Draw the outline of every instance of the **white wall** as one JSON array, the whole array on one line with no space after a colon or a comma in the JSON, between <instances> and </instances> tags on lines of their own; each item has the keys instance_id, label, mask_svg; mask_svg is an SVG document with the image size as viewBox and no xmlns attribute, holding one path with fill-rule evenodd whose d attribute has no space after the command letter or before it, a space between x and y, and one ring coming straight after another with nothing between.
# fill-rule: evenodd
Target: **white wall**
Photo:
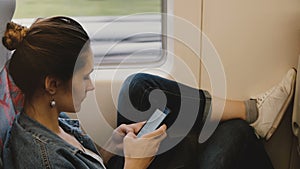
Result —
<instances>
[{"instance_id":1,"label":"white wall","mask_svg":"<svg viewBox=\"0 0 300 169\"><path fill-rule=\"evenodd\" d=\"M250 0L246 1L236 0L205 0L203 7L203 31L209 38L215 46L221 58L225 71L227 83L227 92L229 98L238 99L245 99L262 92L279 82L286 72L291 67L296 66L298 57L300 53L300 0ZM202 78L200 83L202 88L210 88L209 79L203 65L201 73Z\"/></svg>"}]
</instances>

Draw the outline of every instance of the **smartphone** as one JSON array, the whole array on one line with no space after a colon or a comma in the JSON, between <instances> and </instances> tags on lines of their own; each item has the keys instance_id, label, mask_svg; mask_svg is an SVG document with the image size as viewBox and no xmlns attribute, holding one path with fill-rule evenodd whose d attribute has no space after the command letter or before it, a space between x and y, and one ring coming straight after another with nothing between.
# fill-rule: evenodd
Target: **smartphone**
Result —
<instances>
[{"instance_id":1,"label":"smartphone","mask_svg":"<svg viewBox=\"0 0 300 169\"><path fill-rule=\"evenodd\" d=\"M155 130L160 127L160 126L163 121L167 116L170 112L171 111L167 108L166 107L164 111L159 110L161 109L156 109L154 113L151 116L146 122L140 130L137 135L137 137L141 137L143 135L151 132Z\"/></svg>"}]
</instances>

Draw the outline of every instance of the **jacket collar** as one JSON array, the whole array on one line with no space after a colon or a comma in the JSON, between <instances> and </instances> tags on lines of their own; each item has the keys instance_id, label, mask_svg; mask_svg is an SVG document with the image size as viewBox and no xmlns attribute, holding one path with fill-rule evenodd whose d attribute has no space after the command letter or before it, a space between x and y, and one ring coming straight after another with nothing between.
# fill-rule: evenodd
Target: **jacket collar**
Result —
<instances>
[{"instance_id":1,"label":"jacket collar","mask_svg":"<svg viewBox=\"0 0 300 169\"><path fill-rule=\"evenodd\" d=\"M61 146L70 150L71 152L75 153L80 150L65 141L53 132L46 127L41 124L28 116L26 113L23 112L18 115L17 115L15 124L19 129L29 133L34 137L45 143L50 144L54 144L57 146ZM58 119L60 127L65 131L72 134L76 137L80 136L80 135L76 129L70 125L72 124L68 124L68 120L65 120L60 118Z\"/></svg>"}]
</instances>

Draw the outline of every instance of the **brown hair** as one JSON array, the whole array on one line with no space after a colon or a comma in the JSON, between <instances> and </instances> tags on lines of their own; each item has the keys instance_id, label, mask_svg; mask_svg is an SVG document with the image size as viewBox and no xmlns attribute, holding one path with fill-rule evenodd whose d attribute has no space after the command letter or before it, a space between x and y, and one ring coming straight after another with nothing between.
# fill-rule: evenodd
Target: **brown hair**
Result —
<instances>
[{"instance_id":1,"label":"brown hair","mask_svg":"<svg viewBox=\"0 0 300 169\"><path fill-rule=\"evenodd\" d=\"M86 43L89 43L89 39L88 35L81 25L71 18L58 16L44 19L39 19L31 25L29 29L11 22L7 24L7 29L2 40L5 47L10 50L15 50L9 64L9 71L15 83L22 91L26 97L31 97L36 90L44 87L44 81L46 76L51 75L65 82L69 81L72 77L75 65L75 64L82 49Z\"/></svg>"}]
</instances>

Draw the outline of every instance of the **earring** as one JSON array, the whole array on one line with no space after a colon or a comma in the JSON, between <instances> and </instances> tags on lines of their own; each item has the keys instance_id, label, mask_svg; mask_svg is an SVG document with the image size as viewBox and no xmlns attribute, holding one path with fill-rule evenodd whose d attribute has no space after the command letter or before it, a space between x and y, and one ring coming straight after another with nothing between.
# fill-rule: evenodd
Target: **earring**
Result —
<instances>
[{"instance_id":1,"label":"earring","mask_svg":"<svg viewBox=\"0 0 300 169\"><path fill-rule=\"evenodd\" d=\"M56 103L54 99L53 98L50 102L50 106L51 108L55 107Z\"/></svg>"}]
</instances>

